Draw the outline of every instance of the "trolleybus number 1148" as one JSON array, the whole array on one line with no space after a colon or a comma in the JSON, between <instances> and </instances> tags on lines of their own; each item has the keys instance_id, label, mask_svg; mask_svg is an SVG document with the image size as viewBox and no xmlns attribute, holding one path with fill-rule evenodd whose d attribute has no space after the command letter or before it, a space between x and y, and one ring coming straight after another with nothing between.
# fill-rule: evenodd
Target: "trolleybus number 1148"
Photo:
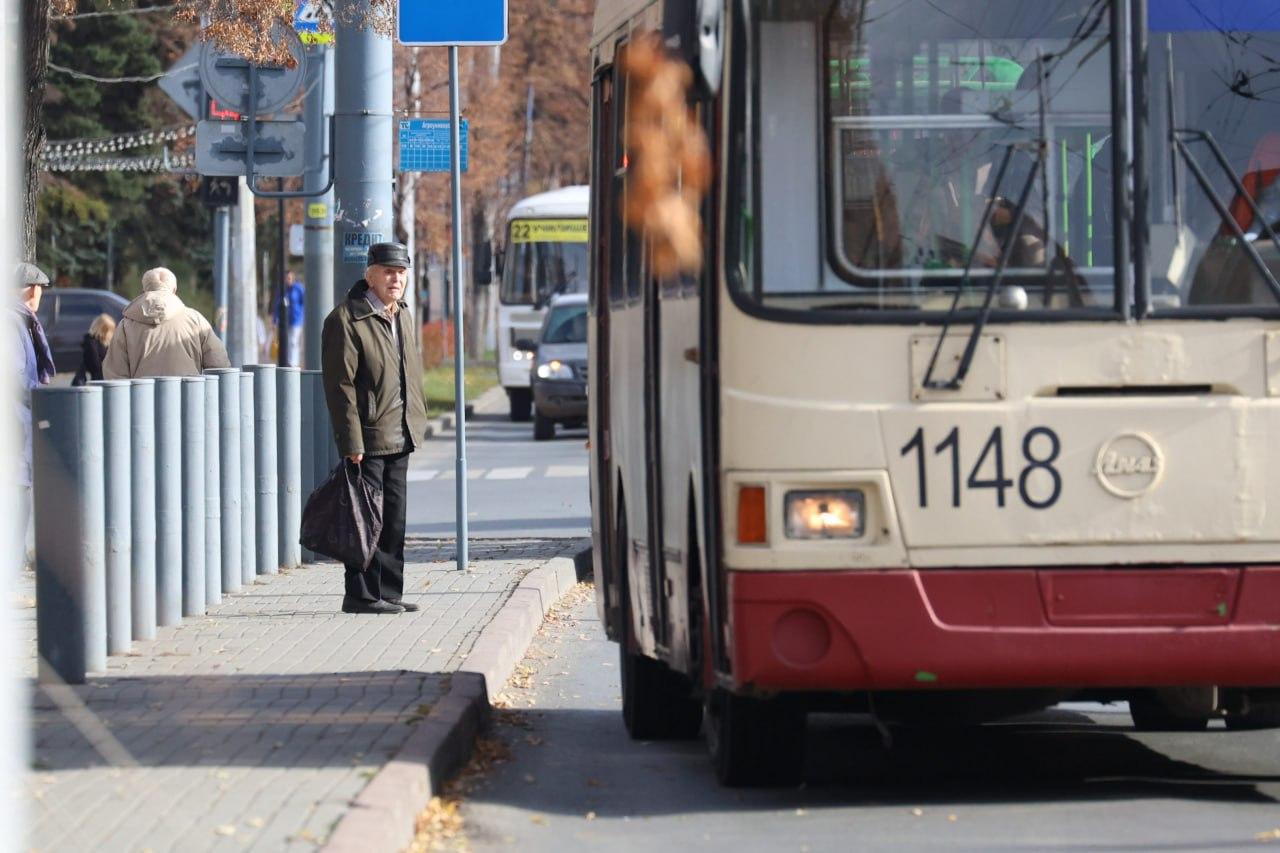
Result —
<instances>
[{"instance_id":1,"label":"trolleybus number 1148","mask_svg":"<svg viewBox=\"0 0 1280 853\"><path fill-rule=\"evenodd\" d=\"M949 460L951 487L950 499L952 508L962 507L962 490L994 490L998 508L1006 507L1008 491L1016 488L1019 497L1024 504L1034 510L1046 510L1055 505L1061 497L1063 483L1061 474L1056 465L1062 450L1061 439L1055 431L1047 427L1036 427L1026 432L1021 441L1022 464L1015 483L1006 469L1003 428L997 427L992 430L966 479L962 479L960 428L955 426L933 449L933 456ZM920 428L901 450L903 458L915 454L920 508L929 508L927 466L929 462L925 429Z\"/></svg>"}]
</instances>

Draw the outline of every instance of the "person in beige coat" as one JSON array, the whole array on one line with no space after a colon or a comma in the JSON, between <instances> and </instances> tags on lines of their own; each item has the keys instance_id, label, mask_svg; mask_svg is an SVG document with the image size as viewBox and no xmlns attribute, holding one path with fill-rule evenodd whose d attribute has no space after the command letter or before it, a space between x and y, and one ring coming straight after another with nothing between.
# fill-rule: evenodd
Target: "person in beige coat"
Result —
<instances>
[{"instance_id":1,"label":"person in beige coat","mask_svg":"<svg viewBox=\"0 0 1280 853\"><path fill-rule=\"evenodd\" d=\"M205 369L230 367L227 352L208 321L197 311L186 306L176 294L177 284L175 275L166 268L156 268L145 273L142 279L143 293L127 307L110 345L102 368L105 379L121 379L162 376L199 376Z\"/></svg>"}]
</instances>

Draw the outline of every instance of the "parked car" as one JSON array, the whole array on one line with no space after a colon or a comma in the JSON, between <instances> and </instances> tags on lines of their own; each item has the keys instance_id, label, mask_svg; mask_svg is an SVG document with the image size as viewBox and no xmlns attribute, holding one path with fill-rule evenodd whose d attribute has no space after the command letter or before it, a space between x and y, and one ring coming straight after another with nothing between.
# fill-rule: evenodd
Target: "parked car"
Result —
<instances>
[{"instance_id":1,"label":"parked car","mask_svg":"<svg viewBox=\"0 0 1280 853\"><path fill-rule=\"evenodd\" d=\"M46 332L53 354L56 369L59 373L76 371L80 363L83 339L94 319L104 312L119 322L129 301L118 294L105 290L69 288L53 288L45 291L41 303L38 316Z\"/></svg>"},{"instance_id":2,"label":"parked car","mask_svg":"<svg viewBox=\"0 0 1280 853\"><path fill-rule=\"evenodd\" d=\"M564 294L553 298L536 342L521 342L536 353L531 375L532 394L535 408L533 430L535 440L542 441L554 438L556 425L580 426L585 424L588 414L587 382L588 378L587 318L588 300L587 294Z\"/></svg>"}]
</instances>

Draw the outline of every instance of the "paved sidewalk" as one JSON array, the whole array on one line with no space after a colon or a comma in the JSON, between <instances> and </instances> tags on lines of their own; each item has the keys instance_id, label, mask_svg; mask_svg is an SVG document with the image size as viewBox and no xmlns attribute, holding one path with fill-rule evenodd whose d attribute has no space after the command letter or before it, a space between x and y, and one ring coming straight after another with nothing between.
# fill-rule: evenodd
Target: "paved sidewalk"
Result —
<instances>
[{"instance_id":1,"label":"paved sidewalk","mask_svg":"<svg viewBox=\"0 0 1280 853\"><path fill-rule=\"evenodd\" d=\"M342 570L334 564L312 566L261 581L204 616L161 631L155 642L136 644L133 656L111 658L109 672L73 689L36 692L33 702L33 769L29 776L31 849L43 851L310 850L322 843L352 800L407 738L412 726L447 689L448 679L523 575L555 555L576 550L565 540L473 541L470 570L462 575L450 571L451 542L410 541L407 598L422 605L422 612L390 617L341 615ZM24 664L34 673L34 627L28 624L30 657ZM22 617L34 623L34 610L25 609Z\"/></svg>"}]
</instances>

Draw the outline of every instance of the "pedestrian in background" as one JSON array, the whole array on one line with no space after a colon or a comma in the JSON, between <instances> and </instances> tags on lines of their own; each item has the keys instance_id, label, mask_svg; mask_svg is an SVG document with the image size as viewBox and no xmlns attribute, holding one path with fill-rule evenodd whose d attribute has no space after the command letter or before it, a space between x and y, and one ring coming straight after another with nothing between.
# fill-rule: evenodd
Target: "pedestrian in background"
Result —
<instances>
[{"instance_id":1,"label":"pedestrian in background","mask_svg":"<svg viewBox=\"0 0 1280 853\"><path fill-rule=\"evenodd\" d=\"M51 285L48 276L34 264L20 263L16 270L18 297L12 308L16 343L15 362L19 390L18 414L24 437L24 454L22 463L19 467L19 508L20 540L26 556L32 506L32 428L31 391L50 382L56 372L52 353L44 330L37 316L44 289Z\"/></svg>"},{"instance_id":2,"label":"pedestrian in background","mask_svg":"<svg viewBox=\"0 0 1280 853\"><path fill-rule=\"evenodd\" d=\"M142 280L143 293L126 307L103 365L104 378L115 379L165 376L200 376L205 369L230 367L229 360L224 346L214 333L210 323L197 311L186 306L176 294L177 282L173 272L164 268L156 268L144 273Z\"/></svg>"},{"instance_id":3,"label":"pedestrian in background","mask_svg":"<svg viewBox=\"0 0 1280 853\"><path fill-rule=\"evenodd\" d=\"M358 466L367 483L383 492L383 530L369 568L347 565L342 610L347 613L391 614L419 610L417 605L403 600L408 458L426 434L427 418L423 392L422 360L414 321L403 300L410 261L406 247L397 243L379 243L370 248L365 276L325 320L322 336L322 367L326 400L339 452L349 462Z\"/></svg>"},{"instance_id":4,"label":"pedestrian in background","mask_svg":"<svg viewBox=\"0 0 1280 853\"><path fill-rule=\"evenodd\" d=\"M103 380L103 362L116 328L116 322L110 315L104 313L95 318L82 342L82 362L72 382L72 386L84 386L90 381Z\"/></svg>"},{"instance_id":5,"label":"pedestrian in background","mask_svg":"<svg viewBox=\"0 0 1280 853\"><path fill-rule=\"evenodd\" d=\"M286 356L288 366L302 367L302 339L304 328L305 306L305 284L296 280L293 271L289 269L286 273L284 292L285 316L285 326L282 340L287 343ZM280 329L280 306L277 302L273 314L274 324Z\"/></svg>"}]
</instances>

